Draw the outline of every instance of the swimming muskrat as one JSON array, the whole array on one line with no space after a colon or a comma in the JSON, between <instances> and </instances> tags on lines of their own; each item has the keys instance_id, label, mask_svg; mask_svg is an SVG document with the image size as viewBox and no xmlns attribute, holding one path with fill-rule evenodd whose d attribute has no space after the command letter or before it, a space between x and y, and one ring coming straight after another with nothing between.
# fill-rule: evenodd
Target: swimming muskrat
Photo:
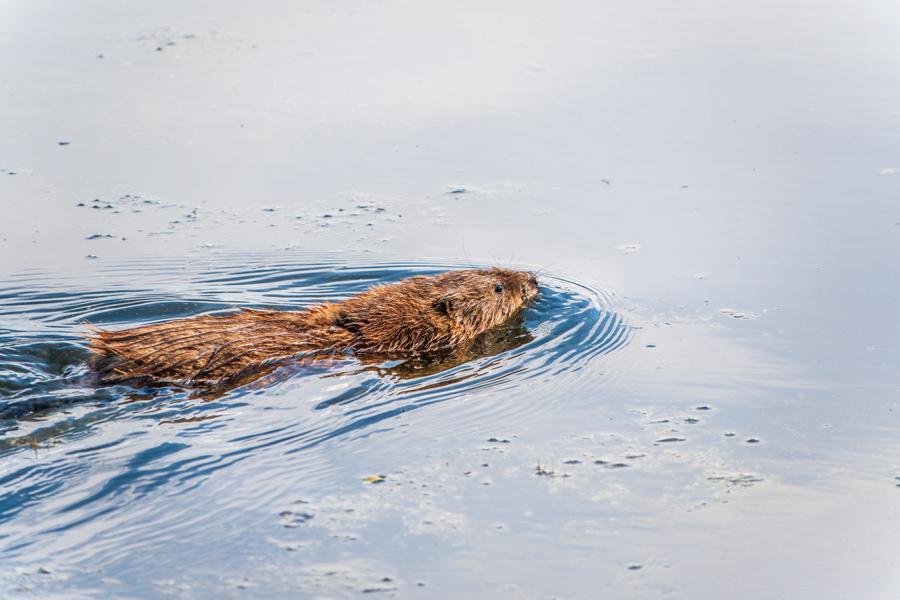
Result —
<instances>
[{"instance_id":1,"label":"swimming muskrat","mask_svg":"<svg viewBox=\"0 0 900 600\"><path fill-rule=\"evenodd\" d=\"M496 268L450 271L434 276L415 276L394 284L380 285L342 302L323 304L299 311L243 309L234 315L200 316L117 331L93 329L89 347L95 354L93 365L101 383L143 380L167 383L214 385L255 378L296 357L352 352L356 355L415 356L459 348L486 331L504 323L539 292L536 276L528 272Z\"/></svg>"}]
</instances>

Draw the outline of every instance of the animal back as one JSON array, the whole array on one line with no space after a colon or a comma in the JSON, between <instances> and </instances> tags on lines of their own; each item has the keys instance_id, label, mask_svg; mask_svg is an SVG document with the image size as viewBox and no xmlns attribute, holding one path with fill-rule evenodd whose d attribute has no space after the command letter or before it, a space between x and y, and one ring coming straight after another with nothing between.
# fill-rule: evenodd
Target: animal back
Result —
<instances>
[{"instance_id":1,"label":"animal back","mask_svg":"<svg viewBox=\"0 0 900 600\"><path fill-rule=\"evenodd\" d=\"M351 333L336 327L310 327L305 312L292 312L245 309L236 314L221 316L201 316L118 331L94 330L89 346L98 355L94 365L104 383L114 383L128 380L143 379L168 382L217 384L269 369L275 365L305 352L338 349L350 344Z\"/></svg>"}]
</instances>

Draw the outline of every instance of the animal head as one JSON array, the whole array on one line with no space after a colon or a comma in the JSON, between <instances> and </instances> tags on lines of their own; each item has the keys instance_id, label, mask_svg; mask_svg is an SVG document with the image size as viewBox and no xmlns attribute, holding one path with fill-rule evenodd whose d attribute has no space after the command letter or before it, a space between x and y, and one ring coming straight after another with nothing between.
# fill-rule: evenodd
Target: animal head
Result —
<instances>
[{"instance_id":1,"label":"animal head","mask_svg":"<svg viewBox=\"0 0 900 600\"><path fill-rule=\"evenodd\" d=\"M506 321L526 303L538 295L538 283L534 273L498 268L491 269L452 271L436 277L439 291L433 306L434 310L448 318L464 332L465 337L471 338Z\"/></svg>"},{"instance_id":2,"label":"animal head","mask_svg":"<svg viewBox=\"0 0 900 600\"><path fill-rule=\"evenodd\" d=\"M360 353L408 353L437 351L457 346L472 340L481 334L504 323L538 293L537 280L532 273L496 268L452 271L433 276L415 276L394 284L379 286L337 305L321 307L311 310L308 317L328 321L328 325L342 328L353 334L350 346Z\"/></svg>"}]
</instances>

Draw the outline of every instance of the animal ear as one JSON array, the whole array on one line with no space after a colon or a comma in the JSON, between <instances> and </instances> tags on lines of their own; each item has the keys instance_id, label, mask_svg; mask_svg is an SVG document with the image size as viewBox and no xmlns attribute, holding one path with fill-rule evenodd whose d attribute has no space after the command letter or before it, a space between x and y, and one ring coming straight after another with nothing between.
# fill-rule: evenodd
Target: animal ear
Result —
<instances>
[{"instance_id":1,"label":"animal ear","mask_svg":"<svg viewBox=\"0 0 900 600\"><path fill-rule=\"evenodd\" d=\"M437 312L445 315L449 316L452 310L452 302L451 297L445 296L440 298L435 302L434 307Z\"/></svg>"},{"instance_id":2,"label":"animal ear","mask_svg":"<svg viewBox=\"0 0 900 600\"><path fill-rule=\"evenodd\" d=\"M353 333L358 333L360 328L359 323L353 321L347 313L341 310L335 317L332 322L332 325L343 328Z\"/></svg>"}]
</instances>

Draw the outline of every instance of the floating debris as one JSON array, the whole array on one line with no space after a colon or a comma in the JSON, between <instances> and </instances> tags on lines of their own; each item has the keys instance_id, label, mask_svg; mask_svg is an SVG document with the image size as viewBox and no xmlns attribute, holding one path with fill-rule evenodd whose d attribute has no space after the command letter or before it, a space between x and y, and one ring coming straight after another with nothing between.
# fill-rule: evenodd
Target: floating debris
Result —
<instances>
[{"instance_id":1,"label":"floating debris","mask_svg":"<svg viewBox=\"0 0 900 600\"><path fill-rule=\"evenodd\" d=\"M707 477L708 481L716 483L723 483L727 486L749 487L757 483L763 482L764 480L757 476L746 474L739 475L719 476L713 476Z\"/></svg>"},{"instance_id":2,"label":"floating debris","mask_svg":"<svg viewBox=\"0 0 900 600\"><path fill-rule=\"evenodd\" d=\"M555 470L551 466L547 465L542 465L540 461L538 461L535 468L535 474L539 476L550 477L555 477L556 475Z\"/></svg>"},{"instance_id":3,"label":"floating debris","mask_svg":"<svg viewBox=\"0 0 900 600\"><path fill-rule=\"evenodd\" d=\"M749 311L743 311L731 308L723 308L718 311L722 314L729 317L740 320L753 320L758 318L761 316L759 314Z\"/></svg>"},{"instance_id":4,"label":"floating debris","mask_svg":"<svg viewBox=\"0 0 900 600\"><path fill-rule=\"evenodd\" d=\"M281 517L283 523L283 527L288 528L296 528L308 522L314 518L314 515L308 512L295 512L287 510L280 512L278 517Z\"/></svg>"}]
</instances>

